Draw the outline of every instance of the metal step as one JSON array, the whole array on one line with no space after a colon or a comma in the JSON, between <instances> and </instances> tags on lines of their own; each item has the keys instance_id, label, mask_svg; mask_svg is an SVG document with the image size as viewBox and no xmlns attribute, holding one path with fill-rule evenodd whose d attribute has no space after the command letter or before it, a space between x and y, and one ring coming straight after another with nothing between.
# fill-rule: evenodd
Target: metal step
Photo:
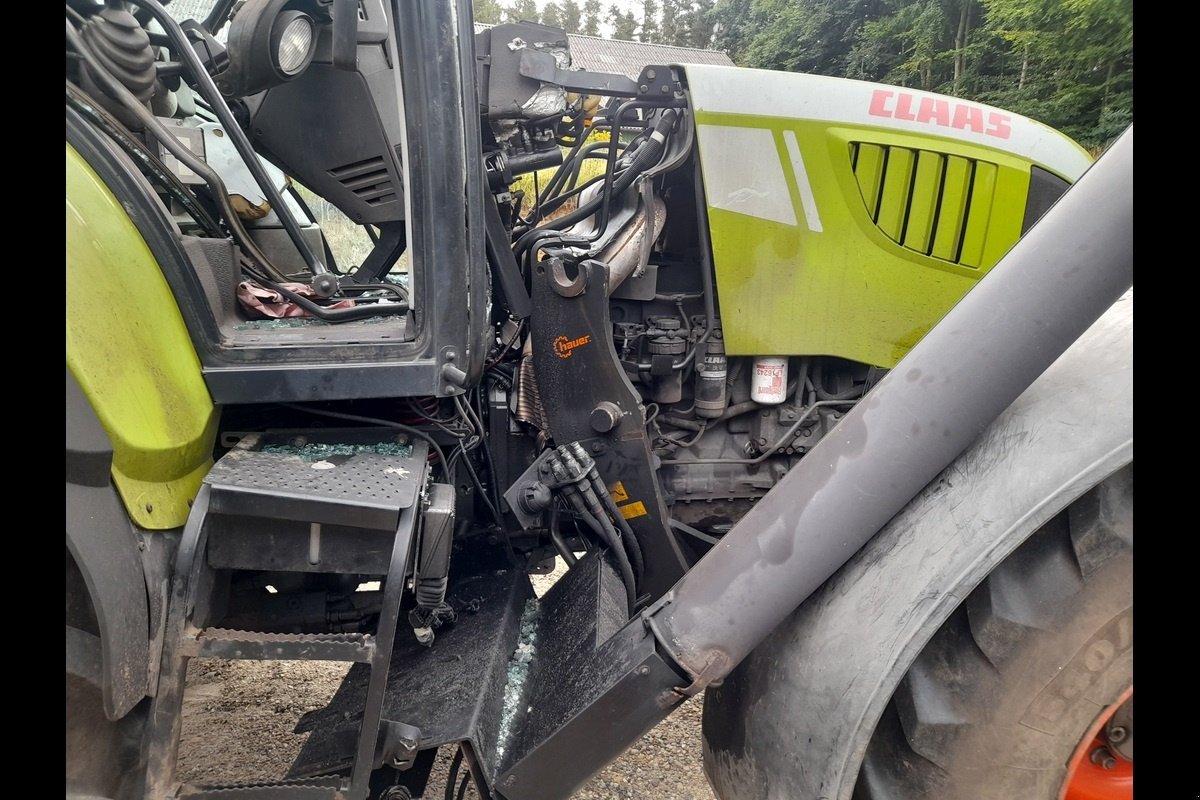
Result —
<instances>
[{"instance_id":1,"label":"metal step","mask_svg":"<svg viewBox=\"0 0 1200 800\"><path fill-rule=\"evenodd\" d=\"M427 446L420 438L402 446L393 443L395 431L359 431L353 437L347 432L328 433L327 437L342 440L335 445L319 441L316 432L294 437L280 433L248 436L217 461L203 481L212 488L210 513L364 528L394 534L400 510L414 506L425 469ZM350 454L325 456L313 455L328 446L350 449ZM370 451L374 448L400 452L383 454Z\"/></svg>"},{"instance_id":2,"label":"metal step","mask_svg":"<svg viewBox=\"0 0 1200 800\"><path fill-rule=\"evenodd\" d=\"M175 796L180 799L204 800L339 800L349 788L347 779L338 777L284 780L223 785L205 785L183 784Z\"/></svg>"},{"instance_id":3,"label":"metal step","mask_svg":"<svg viewBox=\"0 0 1200 800\"><path fill-rule=\"evenodd\" d=\"M363 633L304 634L270 633L212 628L200 631L194 639L185 640L181 652L188 657L223 659L334 661L362 663L370 663L375 651L374 636Z\"/></svg>"}]
</instances>

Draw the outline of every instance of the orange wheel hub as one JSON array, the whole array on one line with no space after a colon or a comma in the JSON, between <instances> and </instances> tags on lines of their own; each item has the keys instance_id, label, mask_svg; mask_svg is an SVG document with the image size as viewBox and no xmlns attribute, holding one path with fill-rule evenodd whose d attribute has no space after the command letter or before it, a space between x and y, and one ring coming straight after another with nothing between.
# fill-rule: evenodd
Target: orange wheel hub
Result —
<instances>
[{"instance_id":1,"label":"orange wheel hub","mask_svg":"<svg viewBox=\"0 0 1200 800\"><path fill-rule=\"evenodd\" d=\"M1116 702L1104 710L1085 734L1070 761L1063 790L1060 796L1063 800L1133 800L1133 762L1125 758L1110 744L1117 739L1110 738L1109 723L1115 715L1132 697L1132 687L1124 692Z\"/></svg>"}]
</instances>

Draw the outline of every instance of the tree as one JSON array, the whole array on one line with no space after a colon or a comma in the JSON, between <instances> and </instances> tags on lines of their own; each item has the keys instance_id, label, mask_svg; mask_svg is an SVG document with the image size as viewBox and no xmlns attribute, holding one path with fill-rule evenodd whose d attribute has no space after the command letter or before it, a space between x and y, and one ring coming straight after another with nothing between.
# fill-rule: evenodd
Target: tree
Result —
<instances>
[{"instance_id":1,"label":"tree","mask_svg":"<svg viewBox=\"0 0 1200 800\"><path fill-rule=\"evenodd\" d=\"M581 9L577 0L560 0L561 17L562 23L561 25L567 33L579 33L581 26L581 18L582 14Z\"/></svg>"},{"instance_id":2,"label":"tree","mask_svg":"<svg viewBox=\"0 0 1200 800\"><path fill-rule=\"evenodd\" d=\"M591 36L600 36L600 24L601 20L600 16L602 8L600 0L586 0L583 6L583 20L580 32L584 35Z\"/></svg>"},{"instance_id":3,"label":"tree","mask_svg":"<svg viewBox=\"0 0 1200 800\"><path fill-rule=\"evenodd\" d=\"M1000 69L1009 79L979 98L1033 117L1073 136L1083 144L1099 150L1132 121L1133 105L1132 76L1132 0L981 0L986 13L984 27L1010 46L1010 56Z\"/></svg>"},{"instance_id":4,"label":"tree","mask_svg":"<svg viewBox=\"0 0 1200 800\"><path fill-rule=\"evenodd\" d=\"M715 30L715 0L693 0L680 22L681 36L677 44L706 49L712 47Z\"/></svg>"},{"instance_id":5,"label":"tree","mask_svg":"<svg viewBox=\"0 0 1200 800\"><path fill-rule=\"evenodd\" d=\"M682 8L680 0L662 0L660 34L662 43L680 46L686 46L686 31L681 24L681 15L686 15L690 9L690 2L687 8Z\"/></svg>"},{"instance_id":6,"label":"tree","mask_svg":"<svg viewBox=\"0 0 1200 800\"><path fill-rule=\"evenodd\" d=\"M726 52L735 62L740 64L746 49L757 30L752 12L753 0L719 0L712 12L712 20L714 28L713 47Z\"/></svg>"},{"instance_id":7,"label":"tree","mask_svg":"<svg viewBox=\"0 0 1200 800\"><path fill-rule=\"evenodd\" d=\"M497 24L501 22L503 10L498 0L472 0L473 17L475 22L490 24Z\"/></svg>"},{"instance_id":8,"label":"tree","mask_svg":"<svg viewBox=\"0 0 1200 800\"><path fill-rule=\"evenodd\" d=\"M656 0L643 0L643 13L639 38L640 42L656 42L660 41L660 34L658 22L658 13L659 9Z\"/></svg>"},{"instance_id":9,"label":"tree","mask_svg":"<svg viewBox=\"0 0 1200 800\"><path fill-rule=\"evenodd\" d=\"M1061 130L1095 150L1110 141L1131 122L1133 110L1132 0L716 0L676 0L679 10L672 24L687 31L688 45L724 49L738 64L855 78L916 87L983 101L1036 119Z\"/></svg>"},{"instance_id":10,"label":"tree","mask_svg":"<svg viewBox=\"0 0 1200 800\"><path fill-rule=\"evenodd\" d=\"M548 26L561 28L564 27L563 16L563 11L558 2L551 2L546 4L541 13L541 23Z\"/></svg>"},{"instance_id":11,"label":"tree","mask_svg":"<svg viewBox=\"0 0 1200 800\"><path fill-rule=\"evenodd\" d=\"M622 12L618 6L612 5L609 10L609 18L614 30L612 38L618 40L632 41L637 28L637 21L632 12Z\"/></svg>"},{"instance_id":12,"label":"tree","mask_svg":"<svg viewBox=\"0 0 1200 800\"><path fill-rule=\"evenodd\" d=\"M505 21L510 22L528 21L533 22L539 21L540 15L535 0L514 0L511 4L505 8L504 15Z\"/></svg>"},{"instance_id":13,"label":"tree","mask_svg":"<svg viewBox=\"0 0 1200 800\"><path fill-rule=\"evenodd\" d=\"M739 55L748 65L767 68L835 75L844 74L849 54L853 49L865 20L875 15L885 0L753 0L746 23L750 35ZM936 2L936 0L916 0L916 2ZM718 19L727 18L715 11ZM912 0L895 0L901 4Z\"/></svg>"}]
</instances>

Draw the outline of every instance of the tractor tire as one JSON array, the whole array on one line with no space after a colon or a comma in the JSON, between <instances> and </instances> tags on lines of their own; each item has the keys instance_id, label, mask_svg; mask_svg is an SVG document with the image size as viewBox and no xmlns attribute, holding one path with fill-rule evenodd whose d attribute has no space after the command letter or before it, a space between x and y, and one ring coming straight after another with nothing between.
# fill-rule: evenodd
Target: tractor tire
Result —
<instances>
[{"instance_id":1,"label":"tractor tire","mask_svg":"<svg viewBox=\"0 0 1200 800\"><path fill-rule=\"evenodd\" d=\"M986 577L923 648L896 689L868 745L854 793L855 800L933 797L972 800L1024 798L1054 800L1063 796L1071 767L1092 737L1096 721L1131 694L1132 677L1132 465L1101 483L1036 532ZM1122 764L1131 782L1131 763Z\"/></svg>"},{"instance_id":2,"label":"tractor tire","mask_svg":"<svg viewBox=\"0 0 1200 800\"><path fill-rule=\"evenodd\" d=\"M98 666L91 676L80 674L79 664L73 664L68 656L65 678L66 797L70 800L134 800L141 797L142 749L144 728L150 701L145 698L119 720L109 720L105 713ZM94 610L81 574L72 557L66 554L66 622L68 630L76 629L99 638L99 628ZM100 655L98 644L93 659L99 664Z\"/></svg>"}]
</instances>

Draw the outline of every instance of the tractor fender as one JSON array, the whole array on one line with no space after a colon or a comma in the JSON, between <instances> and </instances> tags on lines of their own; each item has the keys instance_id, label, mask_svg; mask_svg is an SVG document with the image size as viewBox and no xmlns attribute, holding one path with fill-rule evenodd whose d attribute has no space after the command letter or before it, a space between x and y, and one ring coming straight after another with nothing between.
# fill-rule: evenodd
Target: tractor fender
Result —
<instances>
[{"instance_id":1,"label":"tractor fender","mask_svg":"<svg viewBox=\"0 0 1200 800\"><path fill-rule=\"evenodd\" d=\"M69 368L66 377L66 546L84 580L95 614L100 634L68 625L66 633L67 671L101 686L105 715L111 720L121 719L147 693L149 658L149 609L139 538L111 481L112 443Z\"/></svg>"},{"instance_id":2,"label":"tractor fender","mask_svg":"<svg viewBox=\"0 0 1200 800\"><path fill-rule=\"evenodd\" d=\"M896 687L926 643L966 596L1002 561L1041 526L1098 483L1132 461L1132 289L1113 306L955 460L740 664L721 685L707 690L703 723L705 772L723 800L737 798L850 800L871 735Z\"/></svg>"}]
</instances>

